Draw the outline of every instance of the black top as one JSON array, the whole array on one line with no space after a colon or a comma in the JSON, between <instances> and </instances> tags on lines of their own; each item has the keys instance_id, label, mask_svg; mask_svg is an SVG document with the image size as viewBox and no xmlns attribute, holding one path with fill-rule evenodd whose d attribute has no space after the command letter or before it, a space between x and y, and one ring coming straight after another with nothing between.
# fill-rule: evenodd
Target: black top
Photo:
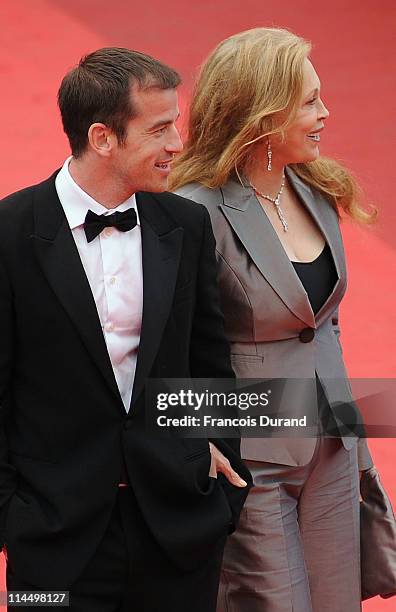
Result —
<instances>
[{"instance_id":1,"label":"black top","mask_svg":"<svg viewBox=\"0 0 396 612\"><path fill-rule=\"evenodd\" d=\"M327 243L326 244L319 256L312 262L291 262L307 293L314 315L318 312L333 290L338 277L331 251ZM318 410L320 419L319 424L321 435L331 434L332 435L339 435L338 429L326 398L321 382L316 373Z\"/></svg>"},{"instance_id":2,"label":"black top","mask_svg":"<svg viewBox=\"0 0 396 612\"><path fill-rule=\"evenodd\" d=\"M337 280L337 273L331 251L327 243L326 244L319 256L311 262L291 262L305 289L308 295L314 315L318 312L333 290Z\"/></svg>"}]
</instances>

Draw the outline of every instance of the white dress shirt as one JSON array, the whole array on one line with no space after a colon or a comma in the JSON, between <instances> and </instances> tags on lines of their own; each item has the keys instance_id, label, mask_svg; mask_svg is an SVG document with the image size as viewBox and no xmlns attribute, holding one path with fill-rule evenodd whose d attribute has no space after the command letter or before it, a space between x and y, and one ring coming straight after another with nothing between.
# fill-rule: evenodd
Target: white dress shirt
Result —
<instances>
[{"instance_id":1,"label":"white dress shirt","mask_svg":"<svg viewBox=\"0 0 396 612\"><path fill-rule=\"evenodd\" d=\"M116 380L125 409L129 411L136 366L137 355L140 339L143 301L143 284L141 234L140 223L134 195L114 209L105 208L80 188L71 176L68 167L72 157L68 157L56 178L55 186L79 253L96 305L104 336ZM137 226L130 231L122 232L113 227L107 227L91 243L87 242L83 226L86 214L90 210L99 215L108 215L118 211L124 211L132 207L136 210Z\"/></svg>"}]
</instances>

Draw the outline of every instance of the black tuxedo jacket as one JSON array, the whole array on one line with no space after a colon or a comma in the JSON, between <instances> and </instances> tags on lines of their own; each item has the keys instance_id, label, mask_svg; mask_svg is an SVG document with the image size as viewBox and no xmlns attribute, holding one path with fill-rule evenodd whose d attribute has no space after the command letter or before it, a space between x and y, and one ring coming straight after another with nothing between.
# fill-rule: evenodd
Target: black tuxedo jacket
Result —
<instances>
[{"instance_id":1,"label":"black tuxedo jacket","mask_svg":"<svg viewBox=\"0 0 396 612\"><path fill-rule=\"evenodd\" d=\"M157 194L137 193L137 204L141 221L144 289L142 330L131 409L126 415L111 366L93 296L55 188L55 173L50 179L5 198L0 205L0 448L0 549L5 543L10 564L21 578L42 588L65 588L76 579L95 550L110 519L124 458L136 500L151 532L169 556L179 567L191 570L207 559L240 511L248 491L208 477L210 455L206 439L150 439L145 429L144 412L145 379L149 377L233 377L217 292L214 241L209 218L205 208L170 193ZM237 471L250 483L250 475L239 459L239 440L216 441Z\"/></svg>"}]
</instances>

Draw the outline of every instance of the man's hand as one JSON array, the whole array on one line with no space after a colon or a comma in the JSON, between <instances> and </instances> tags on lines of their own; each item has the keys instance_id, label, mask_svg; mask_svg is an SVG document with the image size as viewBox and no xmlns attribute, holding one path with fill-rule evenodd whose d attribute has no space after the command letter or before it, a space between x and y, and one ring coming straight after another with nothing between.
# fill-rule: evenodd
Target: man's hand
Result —
<instances>
[{"instance_id":1,"label":"man's hand","mask_svg":"<svg viewBox=\"0 0 396 612\"><path fill-rule=\"evenodd\" d=\"M231 484L238 487L246 487L247 483L234 471L228 459L210 442L209 443L210 450L211 456L211 464L209 474L212 478L217 478L217 472L223 473Z\"/></svg>"}]
</instances>

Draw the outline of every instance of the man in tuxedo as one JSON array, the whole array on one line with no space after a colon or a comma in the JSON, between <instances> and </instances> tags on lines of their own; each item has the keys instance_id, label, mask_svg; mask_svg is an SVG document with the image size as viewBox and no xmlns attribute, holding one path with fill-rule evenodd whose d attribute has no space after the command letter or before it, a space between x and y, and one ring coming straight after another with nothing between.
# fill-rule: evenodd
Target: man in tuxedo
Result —
<instances>
[{"instance_id":1,"label":"man in tuxedo","mask_svg":"<svg viewBox=\"0 0 396 612\"><path fill-rule=\"evenodd\" d=\"M147 378L233 377L217 292L214 244L209 218L205 208L165 191L173 156L183 148L175 123L179 115L176 88L181 80L175 71L147 55L120 48L104 48L85 57L62 81L57 100L73 155L48 180L6 197L0 205L0 311L2 326L0 345L0 544L7 556L7 590L69 591L72 612L139 611L214 612L223 545L227 534L234 527L249 488L250 476L240 460L238 440L217 440L215 446L204 439L152 439L145 428L145 387Z\"/></svg>"}]
</instances>

